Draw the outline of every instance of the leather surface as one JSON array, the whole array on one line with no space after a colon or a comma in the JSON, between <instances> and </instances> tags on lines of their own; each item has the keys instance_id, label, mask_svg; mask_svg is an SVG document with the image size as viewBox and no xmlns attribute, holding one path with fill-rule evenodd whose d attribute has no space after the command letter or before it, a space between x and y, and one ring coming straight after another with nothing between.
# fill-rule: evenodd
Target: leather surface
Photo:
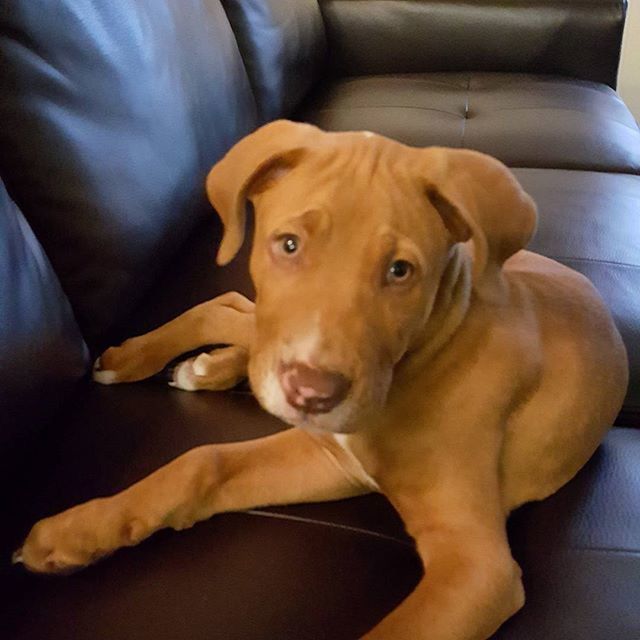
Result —
<instances>
[{"instance_id":1,"label":"leather surface","mask_svg":"<svg viewBox=\"0 0 640 640\"><path fill-rule=\"evenodd\" d=\"M75 383L85 373L87 362L86 349L66 298L44 252L24 218L7 193L4 185L0 180L0 465L5 466L9 460L22 455L21 447L30 435L41 434L48 419L75 390Z\"/></svg>"},{"instance_id":2,"label":"leather surface","mask_svg":"<svg viewBox=\"0 0 640 640\"><path fill-rule=\"evenodd\" d=\"M640 431L633 429L614 429L587 466L572 482L546 501L526 507L518 514L513 525L513 546L523 569L527 601L526 607L497 634L496 640L566 640L570 638L585 640L636 640L640 635L640 579L640 520L637 516L640 505Z\"/></svg>"},{"instance_id":3,"label":"leather surface","mask_svg":"<svg viewBox=\"0 0 640 640\"><path fill-rule=\"evenodd\" d=\"M80 325L91 343L131 306L201 218L212 214L204 196L203 179L209 168L236 140L256 126L255 104L233 33L218 0L137 0L133 2L93 2L89 0L14 0L0 8L0 144L3 149L0 165L9 188L46 250L74 307Z\"/></svg>"},{"instance_id":4,"label":"leather surface","mask_svg":"<svg viewBox=\"0 0 640 640\"><path fill-rule=\"evenodd\" d=\"M6 603L11 607L6 628L10 640L267 640L355 640L401 600L418 577L414 558L404 547L372 536L324 526L239 514L227 514L184 532L160 534L143 548L128 551L80 574L56 580L19 575L11 581L12 594Z\"/></svg>"},{"instance_id":5,"label":"leather surface","mask_svg":"<svg viewBox=\"0 0 640 640\"><path fill-rule=\"evenodd\" d=\"M515 174L528 193L532 195L539 208L539 226L529 249L553 258L582 273L594 283L611 311L625 342L629 358L630 378L627 397L617 424L640 427L640 297L637 293L640 285L640 177L591 172L529 169L516 169Z\"/></svg>"},{"instance_id":6,"label":"leather surface","mask_svg":"<svg viewBox=\"0 0 640 640\"><path fill-rule=\"evenodd\" d=\"M256 98L262 122L289 115L320 77L326 53L326 46L323 22L317 0L223 0L223 4L235 33Z\"/></svg>"},{"instance_id":7,"label":"leather surface","mask_svg":"<svg viewBox=\"0 0 640 640\"><path fill-rule=\"evenodd\" d=\"M640 173L640 132L632 115L616 93L604 85L558 77L515 74L474 73L439 73L358 77L338 80L323 87L301 108L296 117L330 130L370 130L391 137L411 146L429 146L434 145L473 148L497 157L511 167L544 167Z\"/></svg>"},{"instance_id":8,"label":"leather surface","mask_svg":"<svg viewBox=\"0 0 640 640\"><path fill-rule=\"evenodd\" d=\"M371 496L363 499L223 515L183 532L162 532L134 551L126 550L88 570L68 578L44 578L24 574L21 570L0 562L0 589L6 593L2 603L0 626L10 640L41 639L45 629L47 640L97 640L207 638L248 640L270 638L355 638L406 595L420 576L420 565L395 513L381 497ZM209 442L229 442L265 435L283 428L277 420L258 409L253 397L245 393L189 393L173 390L160 381L110 388L87 383L78 395L75 406L59 419L33 449L29 478L21 485L3 481L0 488L6 526L0 532L0 557L7 558L35 519L89 498L118 491L193 446Z\"/></svg>"},{"instance_id":9,"label":"leather surface","mask_svg":"<svg viewBox=\"0 0 640 640\"><path fill-rule=\"evenodd\" d=\"M47 640L146 640L169 640L177 637L258 640L265 638L355 639L406 595L420 577L420 565L394 513L383 498L370 496L332 503L296 506L217 516L184 532L162 532L135 548L120 551L94 567L70 577L37 577L4 565L0 571L3 600L3 626L11 640L39 640L45 628ZM615 640L634 640L640 621L637 610L640 531L634 514L640 507L640 431L616 429L580 476L551 499L518 511L510 526L514 553L524 568L529 605L496 636L502 640L559 640L569 637L604 640L606 629L616 631ZM35 519L85 499L119 490L188 448L207 442L231 441L273 433L282 425L258 409L252 397L241 393L188 393L171 390L158 381L114 388L87 385L73 410L65 415L34 452L34 467L26 487L2 483L7 526L2 529L0 551L5 558ZM611 588L593 592L594 581Z\"/></svg>"},{"instance_id":10,"label":"leather surface","mask_svg":"<svg viewBox=\"0 0 640 640\"><path fill-rule=\"evenodd\" d=\"M507 2L488 0L443 1L439 0L323 0L321 4L325 20L328 42L336 72L343 76L440 71L490 71L556 74L604 83L615 88L626 3L622 0L511 0Z\"/></svg>"}]
</instances>

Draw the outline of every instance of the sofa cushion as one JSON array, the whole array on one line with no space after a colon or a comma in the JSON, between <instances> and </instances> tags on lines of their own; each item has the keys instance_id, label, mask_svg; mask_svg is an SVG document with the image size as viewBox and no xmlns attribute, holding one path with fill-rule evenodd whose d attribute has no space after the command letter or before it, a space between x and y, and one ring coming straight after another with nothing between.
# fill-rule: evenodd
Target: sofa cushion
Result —
<instances>
[{"instance_id":1,"label":"sofa cushion","mask_svg":"<svg viewBox=\"0 0 640 640\"><path fill-rule=\"evenodd\" d=\"M262 122L289 115L317 81L326 55L326 46L323 22L317 0L222 0L235 33L256 98Z\"/></svg>"},{"instance_id":2,"label":"sofa cushion","mask_svg":"<svg viewBox=\"0 0 640 640\"><path fill-rule=\"evenodd\" d=\"M593 282L609 307L627 347L630 367L629 389L618 424L640 427L640 295L640 176L607 174L594 172L518 169L514 171L523 186L533 197L539 207L539 226L529 249L556 259L581 272Z\"/></svg>"},{"instance_id":3,"label":"sofa cushion","mask_svg":"<svg viewBox=\"0 0 640 640\"><path fill-rule=\"evenodd\" d=\"M13 461L12 468L23 460L21 447L47 427L51 414L55 413L72 392L77 381L85 373L87 361L86 349L67 300L45 254L26 221L7 193L4 184L0 183L0 467Z\"/></svg>"},{"instance_id":4,"label":"sofa cushion","mask_svg":"<svg viewBox=\"0 0 640 640\"><path fill-rule=\"evenodd\" d=\"M5 591L3 628L12 640L61 640L192 639L261 640L265 638L354 640L409 593L421 576L421 565L397 517L384 498L374 495L331 503L302 505L220 515L182 532L162 531L135 548L121 550L93 567L69 577L56 578L28 575L18 568L0 569L0 587ZM637 472L640 461L640 431L615 429L585 470L554 498L516 513L510 535L516 557L522 563L530 604L496 637L506 640L556 640L582 636L577 632L586 619L598 632L588 640L637 640L637 575L640 538L633 512L640 508ZM239 393L189 393L171 390L158 381L114 388L87 386L74 409L58 421L57 430L42 441L27 487L2 485L6 525L0 533L3 558L18 544L34 520L85 499L121 489L188 448L207 442L224 442L265 435L283 427L277 421L258 409L252 397ZM594 584L600 584L600 569L606 576L608 590L594 599ZM606 629L616 629L616 636L606 636Z\"/></svg>"},{"instance_id":5,"label":"sofa cushion","mask_svg":"<svg viewBox=\"0 0 640 640\"><path fill-rule=\"evenodd\" d=\"M0 589L4 594L0 625L10 639L85 640L168 640L177 638L231 640L356 638L411 591L421 574L419 561L397 515L379 495L362 499L220 515L183 532L161 531L136 549L125 549L98 565L71 577L56 578L27 575L15 567L1 575L9 563L0 566ZM235 441L267 435L283 428L283 424L259 409L253 397L245 393L189 393L171 389L164 382L152 382L106 388L88 382L74 404L32 454L27 487L4 484L0 487L6 525L0 532L0 557L7 558L36 519L90 498L118 491L190 448L204 443Z\"/></svg>"},{"instance_id":6,"label":"sofa cushion","mask_svg":"<svg viewBox=\"0 0 640 640\"><path fill-rule=\"evenodd\" d=\"M10 189L46 250L74 307L80 326L92 343L134 302L199 220L212 214L204 196L204 176L208 169L236 140L256 126L255 103L231 27L218 0L137 0L133 2L93 2L89 0L15 0L9 9L0 12L0 120L1 168Z\"/></svg>"},{"instance_id":7,"label":"sofa cushion","mask_svg":"<svg viewBox=\"0 0 640 640\"><path fill-rule=\"evenodd\" d=\"M298 118L330 130L372 130L412 146L443 146L472 148L493 155L512 167L545 167L640 173L640 132L634 118L616 93L606 85L558 77L511 74L462 73L430 73L424 74L368 76L337 80L320 89L297 114Z\"/></svg>"},{"instance_id":8,"label":"sofa cushion","mask_svg":"<svg viewBox=\"0 0 640 640\"><path fill-rule=\"evenodd\" d=\"M333 65L338 75L349 76L407 72L458 71L490 71L556 74L605 83L615 87L626 8L626 0L447 0L321 0Z\"/></svg>"}]
</instances>

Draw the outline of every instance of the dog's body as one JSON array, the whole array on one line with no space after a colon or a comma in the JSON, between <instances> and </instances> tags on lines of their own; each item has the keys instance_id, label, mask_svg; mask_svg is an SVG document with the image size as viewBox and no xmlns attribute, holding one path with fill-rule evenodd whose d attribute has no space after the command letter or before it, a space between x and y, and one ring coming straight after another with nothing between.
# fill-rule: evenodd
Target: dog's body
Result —
<instances>
[{"instance_id":1,"label":"dog's body","mask_svg":"<svg viewBox=\"0 0 640 640\"><path fill-rule=\"evenodd\" d=\"M269 504L329 500L375 491L384 493L400 513L426 566L426 575L413 593L366 638L450 640L482 640L524 603L519 570L510 553L505 531L506 516L518 505L550 495L571 478L589 458L619 411L627 384L626 356L619 334L594 288L579 274L551 260L522 250L535 228L535 207L507 169L496 161L474 152L437 149L415 150L371 134L327 134L307 125L276 121L241 142L211 171L207 190L226 227L218 261L228 263L243 241L245 200L250 197L256 208L256 236L250 267L258 294L256 305L233 293L196 307L168 325L105 352L94 377L104 383L129 381L151 376L174 357L202 344L225 343L233 346L185 362L176 369L173 385L188 389L232 386L248 369L253 391L266 409L298 427L261 440L196 448L117 496L93 501L36 524L17 558L35 571L57 571L84 565L121 546L135 544L161 527L183 528L219 512Z\"/></svg>"}]
</instances>

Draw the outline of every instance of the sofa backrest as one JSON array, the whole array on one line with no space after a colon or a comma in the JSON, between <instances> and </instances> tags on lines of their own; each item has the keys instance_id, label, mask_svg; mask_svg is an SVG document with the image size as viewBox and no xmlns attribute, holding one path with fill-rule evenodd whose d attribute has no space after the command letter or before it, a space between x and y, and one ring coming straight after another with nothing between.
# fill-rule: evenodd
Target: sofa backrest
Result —
<instances>
[{"instance_id":1,"label":"sofa backrest","mask_svg":"<svg viewBox=\"0 0 640 640\"><path fill-rule=\"evenodd\" d=\"M19 441L38 431L72 391L74 384L87 370L87 351L67 300L43 250L22 214L7 193L4 185L0 180L0 457L4 457L9 447L14 451Z\"/></svg>"},{"instance_id":2,"label":"sofa backrest","mask_svg":"<svg viewBox=\"0 0 640 640\"><path fill-rule=\"evenodd\" d=\"M323 20L317 0L222 0L235 33L257 101L261 122L265 122L290 115L320 76L323 70L326 54L326 46Z\"/></svg>"},{"instance_id":3,"label":"sofa backrest","mask_svg":"<svg viewBox=\"0 0 640 640\"><path fill-rule=\"evenodd\" d=\"M615 89L621 40L626 14L627 0L319 0L325 19L328 45L336 72L343 76L393 73L418 73L436 71L485 71L554 74L605 83Z\"/></svg>"},{"instance_id":4,"label":"sofa backrest","mask_svg":"<svg viewBox=\"0 0 640 640\"><path fill-rule=\"evenodd\" d=\"M8 9L0 12L0 150L0 169L10 191L44 247L71 302L81 328L90 343L98 343L110 325L129 310L200 219L213 213L204 196L204 178L208 170L234 142L257 126L255 102L232 29L219 0L119 0L96 2L89 0L12 0Z\"/></svg>"}]
</instances>

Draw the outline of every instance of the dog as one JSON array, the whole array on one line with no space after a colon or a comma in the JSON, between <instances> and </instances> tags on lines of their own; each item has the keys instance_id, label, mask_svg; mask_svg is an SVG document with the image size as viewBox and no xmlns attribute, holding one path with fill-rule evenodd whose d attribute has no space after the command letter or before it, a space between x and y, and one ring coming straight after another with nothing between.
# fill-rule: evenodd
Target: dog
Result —
<instances>
[{"instance_id":1,"label":"dog","mask_svg":"<svg viewBox=\"0 0 640 640\"><path fill-rule=\"evenodd\" d=\"M247 201L255 207L255 238L249 267L257 294L256 304L234 292L197 306L161 328L105 351L97 363L94 380L107 385L150 377L178 355L205 344L230 345L182 362L174 371L172 385L189 390L227 388L246 375L261 406L294 427L258 440L194 448L118 495L94 500L37 523L14 558L34 572L60 572L82 567L123 546L134 545L161 528L183 529L217 513L267 505L333 500L373 492L384 493L401 516L427 571L413 592L364 637L368 640L480 640L488 637L525 603L521 572L510 551L504 524L510 512L526 502L544 499L570 480L592 455L622 406L628 377L626 353L620 335L598 293L586 278L561 264L524 250L537 225L536 206L507 168L497 160L472 150L409 147L370 132L328 133L308 124L275 120L237 143L207 176L207 193L225 227L216 261L226 265L243 245Z\"/></svg>"}]
</instances>

